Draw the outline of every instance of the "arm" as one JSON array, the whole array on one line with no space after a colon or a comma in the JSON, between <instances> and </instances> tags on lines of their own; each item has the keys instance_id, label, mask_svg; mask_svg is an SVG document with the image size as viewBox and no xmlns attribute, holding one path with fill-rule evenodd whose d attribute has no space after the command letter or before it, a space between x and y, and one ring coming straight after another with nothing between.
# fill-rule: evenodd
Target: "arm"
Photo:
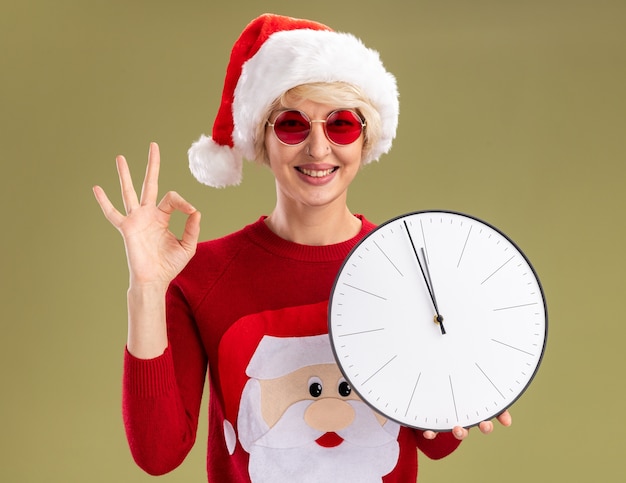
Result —
<instances>
[{"instance_id":1,"label":"arm","mask_svg":"<svg viewBox=\"0 0 626 483\"><path fill-rule=\"evenodd\" d=\"M123 396L123 415L127 438L132 455L138 465L148 473L156 475L167 473L180 464L194 445L207 366L207 359L190 310L184 296L174 282L167 293L168 347L162 355L153 359L138 359L126 351L124 361Z\"/></svg>"},{"instance_id":2,"label":"arm","mask_svg":"<svg viewBox=\"0 0 626 483\"><path fill-rule=\"evenodd\" d=\"M173 363L179 352L173 353L166 323L166 291L172 279L184 268L195 252L199 231L200 213L175 192L169 192L156 204L160 159L158 146L153 143L150 147L148 163L140 200L135 192L126 160L120 155L116 160L126 215L121 214L112 204L102 188L94 186L94 194L107 220L120 231L125 245L130 277L128 293L128 336L124 364L123 411L128 440L137 463L149 473L165 473L180 463L193 444L206 366L206 361L193 326L192 316L184 309L184 303L170 305L178 307L167 314L182 330L177 329L176 346L187 345L182 351L189 357L183 361ZM171 214L178 209L188 216L182 239L177 239L168 229Z\"/></svg>"},{"instance_id":3,"label":"arm","mask_svg":"<svg viewBox=\"0 0 626 483\"><path fill-rule=\"evenodd\" d=\"M165 318L165 293L170 282L184 267L194 254L200 229L200 213L175 192L168 192L157 205L158 181L160 158L158 144L151 143L148 163L140 200L135 192L126 159L119 155L116 160L126 215L122 215L113 205L101 187L94 187L94 194L108 221L120 231L124 240L130 275L128 295L128 351L137 358L147 359L160 356L168 345ZM178 240L168 229L171 214L177 210L185 213L188 217L182 238Z\"/></svg>"}]
</instances>

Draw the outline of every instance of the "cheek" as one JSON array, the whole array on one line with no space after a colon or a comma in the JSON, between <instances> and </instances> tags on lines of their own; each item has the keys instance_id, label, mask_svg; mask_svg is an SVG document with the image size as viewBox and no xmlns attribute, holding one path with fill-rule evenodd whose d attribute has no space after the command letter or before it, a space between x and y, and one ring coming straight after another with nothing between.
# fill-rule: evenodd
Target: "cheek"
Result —
<instances>
[{"instance_id":1,"label":"cheek","mask_svg":"<svg viewBox=\"0 0 626 483\"><path fill-rule=\"evenodd\" d=\"M345 164L349 165L355 169L356 172L362 166L363 152L363 145L362 141L360 142L356 142L351 145L346 147L347 148L343 156Z\"/></svg>"},{"instance_id":2,"label":"cheek","mask_svg":"<svg viewBox=\"0 0 626 483\"><path fill-rule=\"evenodd\" d=\"M308 375L300 375L298 378L298 370L295 373L275 379L259 381L261 389L261 411L263 418L269 427L273 427L282 416L287 409L295 403L312 398L309 392Z\"/></svg>"},{"instance_id":3,"label":"cheek","mask_svg":"<svg viewBox=\"0 0 626 483\"><path fill-rule=\"evenodd\" d=\"M261 394L261 415L270 428L278 421L286 409L294 402L293 397L293 388L279 380L260 380Z\"/></svg>"},{"instance_id":4,"label":"cheek","mask_svg":"<svg viewBox=\"0 0 626 483\"><path fill-rule=\"evenodd\" d=\"M270 140L266 137L265 147L266 157L265 164L273 169L288 163L294 156L297 151L296 148L283 145L272 135Z\"/></svg>"}]
</instances>

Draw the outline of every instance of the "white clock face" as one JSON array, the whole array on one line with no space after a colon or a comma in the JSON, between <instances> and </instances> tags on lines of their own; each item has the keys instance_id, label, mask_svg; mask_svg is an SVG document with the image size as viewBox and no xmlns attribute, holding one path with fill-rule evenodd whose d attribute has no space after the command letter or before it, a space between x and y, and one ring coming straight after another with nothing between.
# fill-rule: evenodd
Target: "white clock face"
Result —
<instances>
[{"instance_id":1,"label":"white clock face","mask_svg":"<svg viewBox=\"0 0 626 483\"><path fill-rule=\"evenodd\" d=\"M532 266L517 246L497 229L468 215L443 211L409 213L381 225L362 240L347 257L336 279L329 305L329 333L337 361L347 380L364 401L389 418L407 426L438 431L450 431L455 425L469 427L491 418L508 408L526 389L538 369L545 347L547 331L547 315L543 291Z\"/></svg>"}]
</instances>

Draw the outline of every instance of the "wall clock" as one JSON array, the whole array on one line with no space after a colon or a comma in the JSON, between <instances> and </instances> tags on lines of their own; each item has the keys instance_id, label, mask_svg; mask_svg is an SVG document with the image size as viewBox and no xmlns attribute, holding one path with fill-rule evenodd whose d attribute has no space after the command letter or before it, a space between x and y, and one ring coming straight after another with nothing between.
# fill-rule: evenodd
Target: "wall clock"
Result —
<instances>
[{"instance_id":1,"label":"wall clock","mask_svg":"<svg viewBox=\"0 0 626 483\"><path fill-rule=\"evenodd\" d=\"M402 215L380 225L355 246L344 262L335 280L329 303L329 334L338 365L352 387L366 403L385 416L406 426L437 431L449 431L455 426L471 427L500 414L521 396L537 372L545 350L547 333L547 311L543 290L534 268L519 247L497 228L472 216L451 211L424 211Z\"/></svg>"}]
</instances>

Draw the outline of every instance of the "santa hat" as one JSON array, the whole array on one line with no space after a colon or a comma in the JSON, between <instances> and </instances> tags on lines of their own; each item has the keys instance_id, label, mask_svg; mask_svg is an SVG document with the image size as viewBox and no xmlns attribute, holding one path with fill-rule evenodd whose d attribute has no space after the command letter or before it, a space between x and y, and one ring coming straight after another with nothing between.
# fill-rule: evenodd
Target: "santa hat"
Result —
<instances>
[{"instance_id":1,"label":"santa hat","mask_svg":"<svg viewBox=\"0 0 626 483\"><path fill-rule=\"evenodd\" d=\"M314 365L337 363L330 345L329 338L327 334L304 337L279 337L264 335L246 369L246 373L249 377L257 379L271 379L278 378L302 368Z\"/></svg>"},{"instance_id":2,"label":"santa hat","mask_svg":"<svg viewBox=\"0 0 626 483\"><path fill-rule=\"evenodd\" d=\"M384 67L377 52L364 46L362 42L351 34L332 31L328 26L312 21L264 13L247 26L234 44L226 74L220 107L214 123L211 137L203 135L192 145L188 153L191 172L199 181L212 187L222 187L239 184L241 180L243 159L254 160L256 131L271 104L286 91L299 85L316 82L343 82L358 86L380 114L382 129L380 138L363 161L363 165L371 162L389 150L396 132L399 110L396 80Z\"/></svg>"}]
</instances>

